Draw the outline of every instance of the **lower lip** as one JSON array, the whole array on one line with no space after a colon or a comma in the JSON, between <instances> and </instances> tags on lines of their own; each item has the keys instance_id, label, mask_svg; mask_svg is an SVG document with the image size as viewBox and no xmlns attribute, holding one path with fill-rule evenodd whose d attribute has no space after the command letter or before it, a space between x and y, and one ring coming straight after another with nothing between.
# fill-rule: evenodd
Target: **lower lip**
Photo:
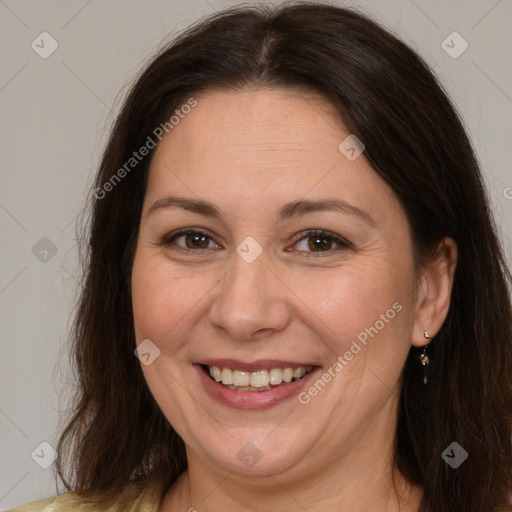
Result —
<instances>
[{"instance_id":1,"label":"lower lip","mask_svg":"<svg viewBox=\"0 0 512 512\"><path fill-rule=\"evenodd\" d=\"M315 368L301 379L296 381L280 385L266 391L239 391L233 390L213 380L207 375L202 366L195 364L196 368L199 373L199 377L206 392L213 398L219 402L230 407L246 410L264 410L275 406L299 394L301 390L313 377L320 370L320 366Z\"/></svg>"}]
</instances>

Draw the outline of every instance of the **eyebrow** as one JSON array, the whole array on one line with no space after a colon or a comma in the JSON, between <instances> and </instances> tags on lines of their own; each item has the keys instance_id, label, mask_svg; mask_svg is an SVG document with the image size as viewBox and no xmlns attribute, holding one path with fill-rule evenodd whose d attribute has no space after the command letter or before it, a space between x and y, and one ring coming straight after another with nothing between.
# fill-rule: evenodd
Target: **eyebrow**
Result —
<instances>
[{"instance_id":1,"label":"eyebrow","mask_svg":"<svg viewBox=\"0 0 512 512\"><path fill-rule=\"evenodd\" d=\"M298 200L288 203L281 208L278 214L278 222L295 217L301 216L312 212L323 211L337 211L346 214L355 215L371 226L376 228L376 223L369 213L338 198L329 198L331 199L313 200ZM222 217L220 210L214 205L206 201L202 200L172 196L166 196L155 201L147 211L146 216L151 215L157 211L163 209L178 207L207 217L220 218Z\"/></svg>"}]
</instances>

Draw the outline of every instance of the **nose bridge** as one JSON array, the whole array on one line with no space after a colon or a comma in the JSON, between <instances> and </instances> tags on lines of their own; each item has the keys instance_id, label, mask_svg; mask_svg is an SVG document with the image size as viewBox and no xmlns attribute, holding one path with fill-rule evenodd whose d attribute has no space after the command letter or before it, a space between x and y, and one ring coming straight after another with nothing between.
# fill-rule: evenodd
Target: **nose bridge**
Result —
<instances>
[{"instance_id":1,"label":"nose bridge","mask_svg":"<svg viewBox=\"0 0 512 512\"><path fill-rule=\"evenodd\" d=\"M284 328L288 321L288 310L284 291L280 282L272 282L277 279L268 267L271 262L265 254L261 254L255 259L249 262L237 253L233 255L231 268L223 281L221 289L210 310L210 319L213 324L229 332L233 338L249 340L257 333L269 330L279 330Z\"/></svg>"}]
</instances>

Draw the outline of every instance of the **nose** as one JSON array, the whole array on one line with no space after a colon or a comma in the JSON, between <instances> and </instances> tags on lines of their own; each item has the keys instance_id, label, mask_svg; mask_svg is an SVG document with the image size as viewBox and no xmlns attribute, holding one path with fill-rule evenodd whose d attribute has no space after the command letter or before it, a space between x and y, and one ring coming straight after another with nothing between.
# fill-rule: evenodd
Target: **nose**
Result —
<instances>
[{"instance_id":1,"label":"nose","mask_svg":"<svg viewBox=\"0 0 512 512\"><path fill-rule=\"evenodd\" d=\"M276 276L276 271L270 268L268 258L263 254L250 264L245 261L237 254L233 254L233 267L221 282L218 294L214 299L210 309L209 316L210 323L217 329L222 330L235 340L246 341L256 340L275 332L285 329L290 321L290 309L286 299L287 293L286 285Z\"/></svg>"}]
</instances>

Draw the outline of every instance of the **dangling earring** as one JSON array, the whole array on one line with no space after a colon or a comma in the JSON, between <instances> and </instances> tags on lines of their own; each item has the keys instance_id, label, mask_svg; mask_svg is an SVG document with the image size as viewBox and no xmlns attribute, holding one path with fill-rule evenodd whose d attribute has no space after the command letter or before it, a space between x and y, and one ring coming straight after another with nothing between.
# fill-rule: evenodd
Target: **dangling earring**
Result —
<instances>
[{"instance_id":1,"label":"dangling earring","mask_svg":"<svg viewBox=\"0 0 512 512\"><path fill-rule=\"evenodd\" d=\"M430 334L426 331L425 330L424 335L424 336L428 341L427 345L424 346L422 352L419 356L418 358L420 362L420 363L423 367L424 375L424 380L423 378L424 385L428 385L427 372L427 367L428 367L430 363L430 359L427 353L428 344L430 343L431 339L431 338Z\"/></svg>"}]
</instances>

